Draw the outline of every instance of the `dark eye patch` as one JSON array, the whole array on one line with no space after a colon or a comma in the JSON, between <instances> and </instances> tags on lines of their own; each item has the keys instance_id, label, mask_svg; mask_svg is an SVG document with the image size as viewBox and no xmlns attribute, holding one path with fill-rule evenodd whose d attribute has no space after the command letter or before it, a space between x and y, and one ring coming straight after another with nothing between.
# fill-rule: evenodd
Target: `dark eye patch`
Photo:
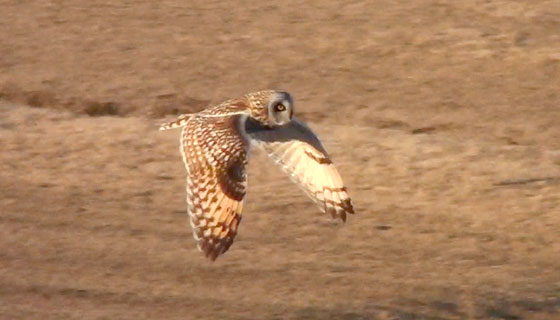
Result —
<instances>
[{"instance_id":1,"label":"dark eye patch","mask_svg":"<svg viewBox=\"0 0 560 320\"><path fill-rule=\"evenodd\" d=\"M275 111L280 112L285 111L286 109L285 105L281 103L279 103L274 106Z\"/></svg>"}]
</instances>

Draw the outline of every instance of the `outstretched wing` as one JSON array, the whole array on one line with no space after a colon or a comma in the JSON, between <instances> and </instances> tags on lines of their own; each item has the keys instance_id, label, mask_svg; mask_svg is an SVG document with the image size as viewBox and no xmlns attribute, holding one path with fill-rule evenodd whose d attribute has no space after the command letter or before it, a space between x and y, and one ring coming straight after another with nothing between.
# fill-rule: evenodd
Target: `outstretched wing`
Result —
<instances>
[{"instance_id":1,"label":"outstretched wing","mask_svg":"<svg viewBox=\"0 0 560 320\"><path fill-rule=\"evenodd\" d=\"M271 128L264 127L254 120L248 119L246 123L246 132L252 138L252 142L263 150L290 175L291 179L304 190L307 195L318 204L321 210L335 217L339 217L345 222L347 213L354 213L352 202L337 170L316 135L302 122L294 118L289 123L283 126Z\"/></svg>"},{"instance_id":2,"label":"outstretched wing","mask_svg":"<svg viewBox=\"0 0 560 320\"><path fill-rule=\"evenodd\" d=\"M201 117L193 116L184 125L181 137L181 150L187 171L187 202L191 225L198 249L204 253L209 259L214 260L231 246L241 220L242 203L246 190L246 172L248 143L239 132L241 120L239 116L219 117Z\"/></svg>"}]
</instances>

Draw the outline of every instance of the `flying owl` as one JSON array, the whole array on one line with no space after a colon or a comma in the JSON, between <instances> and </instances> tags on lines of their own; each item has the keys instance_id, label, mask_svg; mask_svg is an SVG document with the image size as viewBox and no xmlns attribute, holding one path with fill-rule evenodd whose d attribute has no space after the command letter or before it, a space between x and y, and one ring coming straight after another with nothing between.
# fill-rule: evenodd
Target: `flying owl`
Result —
<instances>
[{"instance_id":1,"label":"flying owl","mask_svg":"<svg viewBox=\"0 0 560 320\"><path fill-rule=\"evenodd\" d=\"M160 126L160 130L182 127L180 149L187 172L186 191L187 208L197 247L212 261L229 249L238 230L247 183L246 169L250 147L255 146L265 151L319 207L322 211L346 221L347 213L354 213L352 202L337 170L317 137L306 124L294 117L294 103L289 93L269 90L250 93L208 108L198 113L181 115L177 120Z\"/></svg>"}]
</instances>

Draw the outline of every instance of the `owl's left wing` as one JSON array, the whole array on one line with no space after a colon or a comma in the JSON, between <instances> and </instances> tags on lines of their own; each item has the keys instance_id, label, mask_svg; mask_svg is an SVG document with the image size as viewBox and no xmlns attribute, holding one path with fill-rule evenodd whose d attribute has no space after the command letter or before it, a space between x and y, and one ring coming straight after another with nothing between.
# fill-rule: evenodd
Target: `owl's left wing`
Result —
<instances>
[{"instance_id":1,"label":"owl's left wing","mask_svg":"<svg viewBox=\"0 0 560 320\"><path fill-rule=\"evenodd\" d=\"M352 202L343 183L340 175L316 135L301 121L294 118L288 124L279 127L267 128L262 126L254 120L248 119L246 123L246 131L254 145L265 151L290 177L312 200L318 204L321 210L335 217L340 217L344 222L348 213L354 213Z\"/></svg>"},{"instance_id":2,"label":"owl's left wing","mask_svg":"<svg viewBox=\"0 0 560 320\"><path fill-rule=\"evenodd\" d=\"M214 260L229 249L237 232L238 226L241 221L241 215L243 200L246 190L246 173L248 142L240 133L240 118L236 116L212 117L202 117L194 116L184 124L181 140L181 149L187 172L187 206L194 237L197 242L197 246L209 259Z\"/></svg>"}]
</instances>

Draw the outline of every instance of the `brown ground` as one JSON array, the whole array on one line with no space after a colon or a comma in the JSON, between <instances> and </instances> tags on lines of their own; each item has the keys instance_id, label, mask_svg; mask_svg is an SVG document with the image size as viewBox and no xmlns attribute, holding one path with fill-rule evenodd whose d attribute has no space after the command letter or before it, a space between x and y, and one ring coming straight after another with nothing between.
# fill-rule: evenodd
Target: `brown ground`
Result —
<instances>
[{"instance_id":1,"label":"brown ground","mask_svg":"<svg viewBox=\"0 0 560 320\"><path fill-rule=\"evenodd\" d=\"M376 1L286 1L280 6L253 0L233 1L92 1L80 0L36 1L0 0L0 182L0 319L560 319L560 3L556 0ZM207 104L268 87L280 88L294 93L299 114L320 134L347 183L359 212L344 225L333 223L261 155L252 158L249 188L240 234L229 252L212 264L196 251L185 213L184 171L178 150L178 131L158 132L156 124L178 113L202 109Z\"/></svg>"}]
</instances>

